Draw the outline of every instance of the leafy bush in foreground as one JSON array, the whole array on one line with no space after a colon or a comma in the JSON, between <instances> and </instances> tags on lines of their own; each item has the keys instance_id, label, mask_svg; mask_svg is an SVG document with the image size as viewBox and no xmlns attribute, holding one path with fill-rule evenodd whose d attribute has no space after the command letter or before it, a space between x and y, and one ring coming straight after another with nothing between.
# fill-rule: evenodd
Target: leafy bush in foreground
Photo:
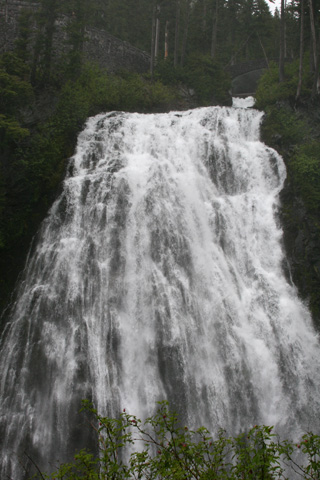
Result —
<instances>
[{"instance_id":1,"label":"leafy bush in foreground","mask_svg":"<svg viewBox=\"0 0 320 480\"><path fill-rule=\"evenodd\" d=\"M255 426L245 433L233 438L227 436L226 431L220 430L215 440L203 426L194 432L180 425L177 416L169 411L168 402L161 402L157 413L143 422L134 416L127 414L124 410L117 419L100 416L89 403L85 402L83 407L94 415L99 442L99 455L95 456L84 449L76 454L73 463L61 465L56 472L50 475L41 475L36 478L62 480L77 480L81 479L96 480L144 479L149 480L161 479L182 480L245 479L254 480L287 478L287 474L292 475L293 471L304 479L320 479L320 437L311 433L304 435L300 444L293 444L287 441L280 441L269 426ZM296 452L302 452L305 463L300 465L293 458ZM124 449L131 451L131 455L125 454Z\"/></svg>"}]
</instances>

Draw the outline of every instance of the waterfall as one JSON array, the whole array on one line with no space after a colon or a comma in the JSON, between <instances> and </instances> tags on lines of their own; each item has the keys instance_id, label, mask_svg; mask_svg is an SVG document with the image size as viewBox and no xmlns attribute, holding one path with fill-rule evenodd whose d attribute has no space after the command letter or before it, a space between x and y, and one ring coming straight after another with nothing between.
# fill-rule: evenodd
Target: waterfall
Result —
<instances>
[{"instance_id":1,"label":"waterfall","mask_svg":"<svg viewBox=\"0 0 320 480\"><path fill-rule=\"evenodd\" d=\"M44 470L71 458L74 450L95 441L79 413L82 399L91 399L101 414L116 415L123 409L142 418L153 413L159 400L167 399L190 426L205 426L213 433L221 426L233 435L255 424L273 425L282 436L291 437L307 430L319 428L320 347L308 311L285 276L281 226L278 219L279 195L286 173L282 158L258 139L262 114L254 109L209 107L183 112L148 115L114 112L90 118L79 137L76 152L70 162L62 193L52 207L42 226L26 267L1 339L0 382L0 436L2 444L1 477L23 478L18 459L25 451Z\"/></svg>"}]
</instances>

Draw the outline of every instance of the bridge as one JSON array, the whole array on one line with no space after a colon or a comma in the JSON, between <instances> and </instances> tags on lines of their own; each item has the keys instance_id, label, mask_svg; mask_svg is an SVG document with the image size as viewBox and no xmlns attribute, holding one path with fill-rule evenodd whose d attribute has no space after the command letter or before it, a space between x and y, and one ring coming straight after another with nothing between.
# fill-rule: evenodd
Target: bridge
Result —
<instances>
[{"instance_id":1,"label":"bridge","mask_svg":"<svg viewBox=\"0 0 320 480\"><path fill-rule=\"evenodd\" d=\"M260 70L268 68L268 64L267 60L265 58L261 59L252 60L232 65L228 65L225 69L230 75L232 79L253 71ZM276 61L278 60L272 59L272 61ZM270 59L269 62L270 64Z\"/></svg>"},{"instance_id":2,"label":"bridge","mask_svg":"<svg viewBox=\"0 0 320 480\"><path fill-rule=\"evenodd\" d=\"M232 96L243 96L254 95L256 91L257 84L261 76L268 67L268 62L265 58L261 59L252 60L233 65L229 65L225 67L225 71L229 73L231 77L232 81ZM272 60L277 62L277 60L272 59Z\"/></svg>"}]
</instances>

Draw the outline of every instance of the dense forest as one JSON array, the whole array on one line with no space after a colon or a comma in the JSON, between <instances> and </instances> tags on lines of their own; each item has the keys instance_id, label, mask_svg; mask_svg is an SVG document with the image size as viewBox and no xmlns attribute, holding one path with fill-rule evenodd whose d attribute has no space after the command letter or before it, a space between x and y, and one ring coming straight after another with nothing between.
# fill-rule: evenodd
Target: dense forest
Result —
<instances>
[{"instance_id":1,"label":"dense forest","mask_svg":"<svg viewBox=\"0 0 320 480\"><path fill-rule=\"evenodd\" d=\"M58 190L65 171L67 160L73 153L76 137L87 117L101 111L118 110L149 112L216 104L230 104L230 79L227 72L230 65L264 57L269 67L257 91L257 106L267 111L264 133L265 139L285 156L291 185L296 195L287 194L286 217L294 239L303 230L313 230L312 246L306 239L295 266L294 277L306 298L311 298L311 306L316 316L320 310L319 290L320 280L319 227L319 106L319 34L320 0L282 0L280 9L272 16L267 0L69 0L42 0L38 2L22 2L14 47L0 56L0 193L1 307L6 304L32 238ZM143 75L125 71L110 72L84 59L83 48L88 27L100 29L150 53L150 69ZM64 19L62 48L58 49L54 39L60 18ZM294 220L295 202L299 203L304 221L297 224ZM2 2L2 22L11 22L6 13L8 1ZM294 242L287 241L292 254L296 249ZM311 223L304 224L308 215ZM186 94L192 91L192 98Z\"/></svg>"}]
</instances>

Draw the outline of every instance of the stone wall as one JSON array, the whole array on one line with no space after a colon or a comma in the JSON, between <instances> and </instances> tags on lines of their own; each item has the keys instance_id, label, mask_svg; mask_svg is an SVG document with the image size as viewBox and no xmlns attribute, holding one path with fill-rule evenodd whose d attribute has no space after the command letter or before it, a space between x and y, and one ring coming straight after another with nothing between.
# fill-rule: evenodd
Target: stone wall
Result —
<instances>
[{"instance_id":1,"label":"stone wall","mask_svg":"<svg viewBox=\"0 0 320 480\"><path fill-rule=\"evenodd\" d=\"M102 30L91 28L86 28L84 47L84 55L86 59L96 62L100 66L112 72L123 69L140 73L148 71L150 64L150 56L146 52L142 51ZM26 9L35 14L39 7L39 2L30 2L18 0L0 0L0 53L12 50L16 39L19 33L18 19L21 12ZM66 52L68 48L66 30L66 26L69 20L67 16L60 16L55 23L54 46L53 44L54 52L56 56ZM30 19L31 43L34 41L36 30L36 24L34 16Z\"/></svg>"},{"instance_id":2,"label":"stone wall","mask_svg":"<svg viewBox=\"0 0 320 480\"><path fill-rule=\"evenodd\" d=\"M102 67L106 68L110 71L115 71L120 68L124 68L130 71L134 71L139 73L143 73L149 70L150 66L150 56L145 52L134 47L127 42L122 41L102 30L90 28L86 30L86 40L84 46L84 53L86 58L94 61Z\"/></svg>"},{"instance_id":3,"label":"stone wall","mask_svg":"<svg viewBox=\"0 0 320 480\"><path fill-rule=\"evenodd\" d=\"M0 0L0 53L12 50L14 47L14 43L17 37L19 32L18 21L20 13L25 9L26 9L35 13L39 7L39 3L36 2L34 3L26 1L4 0ZM31 30L35 30L35 21L30 26Z\"/></svg>"}]
</instances>

